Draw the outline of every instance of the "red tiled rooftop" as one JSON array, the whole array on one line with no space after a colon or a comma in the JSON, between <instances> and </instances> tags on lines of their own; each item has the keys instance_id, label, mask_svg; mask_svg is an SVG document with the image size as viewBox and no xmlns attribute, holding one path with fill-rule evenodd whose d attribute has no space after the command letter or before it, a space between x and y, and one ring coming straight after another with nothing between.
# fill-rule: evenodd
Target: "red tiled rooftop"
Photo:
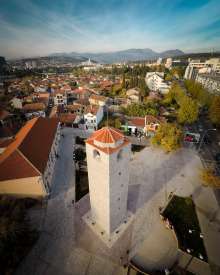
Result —
<instances>
[{"instance_id":1,"label":"red tiled rooftop","mask_svg":"<svg viewBox=\"0 0 220 275\"><path fill-rule=\"evenodd\" d=\"M10 116L10 113L8 111L1 109L0 110L0 120L3 120L9 116Z\"/></svg>"},{"instance_id":2,"label":"red tiled rooftop","mask_svg":"<svg viewBox=\"0 0 220 275\"><path fill-rule=\"evenodd\" d=\"M39 117L40 118L35 118L27 122L25 126L21 129L15 137L13 141L0 156L0 180L4 180L27 177L43 174L46 166L51 148L57 128L58 120L54 118L51 119Z\"/></svg>"},{"instance_id":3,"label":"red tiled rooftop","mask_svg":"<svg viewBox=\"0 0 220 275\"><path fill-rule=\"evenodd\" d=\"M145 118L140 118L142 117L138 118L133 118L130 120L131 124L139 127L143 127L144 129L145 125Z\"/></svg>"},{"instance_id":4,"label":"red tiled rooftop","mask_svg":"<svg viewBox=\"0 0 220 275\"><path fill-rule=\"evenodd\" d=\"M63 123L70 123L70 124L74 122L76 118L76 115L74 114L65 113L61 113L59 116L59 121Z\"/></svg>"},{"instance_id":5,"label":"red tiled rooftop","mask_svg":"<svg viewBox=\"0 0 220 275\"><path fill-rule=\"evenodd\" d=\"M108 154L110 154L116 151L120 148L124 146L126 144L130 143L128 139L117 129L110 127L103 127L103 128L93 133L90 138L87 139L86 142L87 143L94 146L95 147ZM106 145L105 147L99 146L97 145L96 141ZM110 144L115 144L116 146L117 147L112 147L108 146ZM119 141L122 141L122 143L121 143L117 146L117 142Z\"/></svg>"}]
</instances>

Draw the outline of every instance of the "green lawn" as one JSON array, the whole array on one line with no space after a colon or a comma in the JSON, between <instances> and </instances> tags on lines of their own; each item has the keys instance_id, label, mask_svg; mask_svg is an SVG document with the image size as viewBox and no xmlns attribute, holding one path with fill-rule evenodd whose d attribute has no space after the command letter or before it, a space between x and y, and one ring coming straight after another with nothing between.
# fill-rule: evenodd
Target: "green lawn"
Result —
<instances>
[{"instance_id":1,"label":"green lawn","mask_svg":"<svg viewBox=\"0 0 220 275\"><path fill-rule=\"evenodd\" d=\"M201 232L198 220L195 209L195 206L191 198L185 198L174 196L163 213L163 216L169 220L173 226L177 236L179 244L180 249L187 252L187 248L191 250L190 254L196 257L200 258L199 255L203 255L202 256L206 262L207 261L207 257L204 245L203 240L200 236ZM191 233L188 231L191 230Z\"/></svg>"},{"instance_id":2,"label":"green lawn","mask_svg":"<svg viewBox=\"0 0 220 275\"><path fill-rule=\"evenodd\" d=\"M8 275L13 274L16 268L22 260L28 253L38 238L39 232L35 229L31 227L30 222L27 216L27 210L40 202L29 199L17 199L4 197L0 197L0 211L1 215L0 222L0 257L1 261L0 268L0 274L6 274Z\"/></svg>"}]
</instances>

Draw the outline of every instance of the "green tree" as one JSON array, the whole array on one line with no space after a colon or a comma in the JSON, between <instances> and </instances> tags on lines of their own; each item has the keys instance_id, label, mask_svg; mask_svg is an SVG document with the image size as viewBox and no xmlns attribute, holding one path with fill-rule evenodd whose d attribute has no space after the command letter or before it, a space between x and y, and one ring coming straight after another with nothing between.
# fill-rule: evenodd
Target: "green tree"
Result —
<instances>
[{"instance_id":1,"label":"green tree","mask_svg":"<svg viewBox=\"0 0 220 275\"><path fill-rule=\"evenodd\" d=\"M121 127L121 122L119 118L116 118L114 122L114 127L120 129Z\"/></svg>"},{"instance_id":2,"label":"green tree","mask_svg":"<svg viewBox=\"0 0 220 275\"><path fill-rule=\"evenodd\" d=\"M163 123L165 124L161 124L155 135L151 140L152 144L158 146L159 146L168 152L175 150L176 150L181 147L182 140L183 136L181 128L180 129L177 125L169 123Z\"/></svg>"},{"instance_id":3,"label":"green tree","mask_svg":"<svg viewBox=\"0 0 220 275\"><path fill-rule=\"evenodd\" d=\"M212 167L204 169L201 172L201 178L204 186L216 188L220 188L220 177L215 174L215 169Z\"/></svg>"},{"instance_id":4,"label":"green tree","mask_svg":"<svg viewBox=\"0 0 220 275\"><path fill-rule=\"evenodd\" d=\"M204 89L201 84L193 80L185 80L185 82L184 83L187 90L191 95L193 99L197 100L200 106L209 106L210 104L210 95L207 90Z\"/></svg>"},{"instance_id":5,"label":"green tree","mask_svg":"<svg viewBox=\"0 0 220 275\"><path fill-rule=\"evenodd\" d=\"M209 109L209 117L212 122L213 123L219 125L220 125L220 96L215 96L213 99Z\"/></svg>"},{"instance_id":6,"label":"green tree","mask_svg":"<svg viewBox=\"0 0 220 275\"><path fill-rule=\"evenodd\" d=\"M169 91L165 96L163 103L166 105L173 105L177 104L180 105L181 100L182 100L184 96L185 98L185 93L183 89L182 89L178 83L174 82L173 83Z\"/></svg>"},{"instance_id":7,"label":"green tree","mask_svg":"<svg viewBox=\"0 0 220 275\"><path fill-rule=\"evenodd\" d=\"M127 108L122 108L122 110L126 115L131 116L138 116L143 117L147 115L151 115L156 116L158 115L158 105L156 103L152 102L146 102L148 103L144 103L140 104L134 103L130 105L129 104Z\"/></svg>"},{"instance_id":8,"label":"green tree","mask_svg":"<svg viewBox=\"0 0 220 275\"><path fill-rule=\"evenodd\" d=\"M168 73L165 77L166 82L167 81L171 81L173 78L172 74Z\"/></svg>"},{"instance_id":9,"label":"green tree","mask_svg":"<svg viewBox=\"0 0 220 275\"><path fill-rule=\"evenodd\" d=\"M142 76L138 81L138 86L140 90L140 95L143 97L147 96L149 93L149 89L146 84L145 80Z\"/></svg>"},{"instance_id":10,"label":"green tree","mask_svg":"<svg viewBox=\"0 0 220 275\"><path fill-rule=\"evenodd\" d=\"M122 83L121 87L122 89L126 88L126 83L125 76L124 72L122 78Z\"/></svg>"},{"instance_id":11,"label":"green tree","mask_svg":"<svg viewBox=\"0 0 220 275\"><path fill-rule=\"evenodd\" d=\"M180 107L178 111L178 116L177 116L179 124L180 123L188 123L190 124L196 121L198 117L199 112L199 108L197 102L191 99L190 97L184 96L181 101L180 103Z\"/></svg>"},{"instance_id":12,"label":"green tree","mask_svg":"<svg viewBox=\"0 0 220 275\"><path fill-rule=\"evenodd\" d=\"M184 67L176 66L178 67L175 67L170 70L170 74L174 77L180 79L178 78L183 78L184 72L185 71Z\"/></svg>"}]
</instances>

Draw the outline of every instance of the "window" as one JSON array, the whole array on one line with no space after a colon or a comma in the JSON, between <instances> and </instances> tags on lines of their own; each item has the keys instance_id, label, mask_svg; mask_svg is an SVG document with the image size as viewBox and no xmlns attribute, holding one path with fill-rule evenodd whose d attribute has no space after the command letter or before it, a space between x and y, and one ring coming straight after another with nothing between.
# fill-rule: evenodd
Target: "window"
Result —
<instances>
[{"instance_id":1,"label":"window","mask_svg":"<svg viewBox=\"0 0 220 275\"><path fill-rule=\"evenodd\" d=\"M122 148L117 155L117 161L121 160L122 158Z\"/></svg>"},{"instance_id":2,"label":"window","mask_svg":"<svg viewBox=\"0 0 220 275\"><path fill-rule=\"evenodd\" d=\"M93 153L93 157L96 159L100 159L100 154L98 150L94 150Z\"/></svg>"}]
</instances>

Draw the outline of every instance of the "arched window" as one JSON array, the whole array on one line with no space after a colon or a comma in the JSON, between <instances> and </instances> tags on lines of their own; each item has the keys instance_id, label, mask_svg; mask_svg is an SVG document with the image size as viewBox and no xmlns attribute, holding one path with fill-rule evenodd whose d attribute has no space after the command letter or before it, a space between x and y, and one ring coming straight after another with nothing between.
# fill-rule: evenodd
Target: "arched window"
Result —
<instances>
[{"instance_id":1,"label":"arched window","mask_svg":"<svg viewBox=\"0 0 220 275\"><path fill-rule=\"evenodd\" d=\"M94 150L93 153L93 157L96 159L100 159L100 154L98 150Z\"/></svg>"},{"instance_id":2,"label":"arched window","mask_svg":"<svg viewBox=\"0 0 220 275\"><path fill-rule=\"evenodd\" d=\"M117 157L117 161L118 161L122 159L122 153L123 153L122 149L118 152Z\"/></svg>"}]
</instances>

